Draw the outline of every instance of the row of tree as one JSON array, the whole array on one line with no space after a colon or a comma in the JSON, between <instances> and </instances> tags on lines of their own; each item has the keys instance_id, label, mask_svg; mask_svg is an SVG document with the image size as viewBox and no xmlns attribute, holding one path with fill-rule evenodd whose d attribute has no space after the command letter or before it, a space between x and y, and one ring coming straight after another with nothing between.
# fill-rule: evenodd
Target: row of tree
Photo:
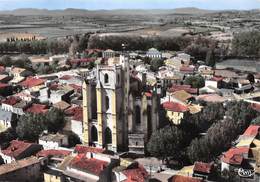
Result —
<instances>
[{"instance_id":1,"label":"row of tree","mask_svg":"<svg viewBox=\"0 0 260 182\"><path fill-rule=\"evenodd\" d=\"M232 141L248 127L253 119L257 117L257 112L251 108L250 104L243 102L231 102L224 107L222 103L215 103L204 105L204 109L198 114L185 116L180 126L169 125L154 133L152 135L147 147L148 152L153 156L160 158L164 160L172 159L183 162L186 158L190 162L201 161L210 162L215 159L223 152L230 148ZM201 133L206 133L205 136L201 136ZM222 118L225 113L226 117Z\"/></svg>"},{"instance_id":2,"label":"row of tree","mask_svg":"<svg viewBox=\"0 0 260 182\"><path fill-rule=\"evenodd\" d=\"M87 34L83 34L85 35L78 36L76 35L72 37L68 37L63 39L54 39L42 40L22 41L17 41L1 42L0 45L0 54L16 53L35 54L48 54L46 53L55 54L59 54L68 53L69 51L74 52L82 51L86 49L88 45L88 41L89 35Z\"/></svg>"},{"instance_id":3,"label":"row of tree","mask_svg":"<svg viewBox=\"0 0 260 182\"><path fill-rule=\"evenodd\" d=\"M260 32L258 31L247 31L249 32L245 32L239 33L234 35L234 38L232 42L232 55L236 56L245 57L260 57Z\"/></svg>"}]
</instances>

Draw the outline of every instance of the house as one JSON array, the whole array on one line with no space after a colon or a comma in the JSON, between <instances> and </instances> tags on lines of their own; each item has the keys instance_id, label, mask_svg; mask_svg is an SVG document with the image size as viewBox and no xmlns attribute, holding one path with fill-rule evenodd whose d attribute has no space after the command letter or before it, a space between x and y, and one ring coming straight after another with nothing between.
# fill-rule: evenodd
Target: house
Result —
<instances>
[{"instance_id":1,"label":"house","mask_svg":"<svg viewBox=\"0 0 260 182\"><path fill-rule=\"evenodd\" d=\"M191 177L178 175L175 175L169 179L168 178L168 182L204 182L204 180L200 178Z\"/></svg>"},{"instance_id":2,"label":"house","mask_svg":"<svg viewBox=\"0 0 260 182\"><path fill-rule=\"evenodd\" d=\"M162 57L162 53L156 49L154 48L150 48L146 53L146 57L153 58L157 58L161 59Z\"/></svg>"},{"instance_id":3,"label":"house","mask_svg":"<svg viewBox=\"0 0 260 182\"><path fill-rule=\"evenodd\" d=\"M195 73L195 67L193 66L184 66L180 67L180 71L179 69L180 73L181 73L188 76L190 75L194 75Z\"/></svg>"},{"instance_id":4,"label":"house","mask_svg":"<svg viewBox=\"0 0 260 182\"><path fill-rule=\"evenodd\" d=\"M226 100L227 102L227 99L217 94L202 94L204 95L200 95L196 97L196 100L199 100L207 102L224 103Z\"/></svg>"},{"instance_id":5,"label":"house","mask_svg":"<svg viewBox=\"0 0 260 182\"><path fill-rule=\"evenodd\" d=\"M3 83L8 83L11 79L12 81L12 77L6 74L0 74L0 82Z\"/></svg>"},{"instance_id":6,"label":"house","mask_svg":"<svg viewBox=\"0 0 260 182\"><path fill-rule=\"evenodd\" d=\"M53 107L64 111L70 107L70 103L69 105L68 103L64 101L59 101L61 102L58 102L54 104L53 103Z\"/></svg>"},{"instance_id":7,"label":"house","mask_svg":"<svg viewBox=\"0 0 260 182\"><path fill-rule=\"evenodd\" d=\"M79 154L95 153L104 153L105 151L105 149L99 148L88 146L77 144L79 145L76 145L74 149L74 153Z\"/></svg>"},{"instance_id":8,"label":"house","mask_svg":"<svg viewBox=\"0 0 260 182\"><path fill-rule=\"evenodd\" d=\"M29 71L23 68L15 67L11 67L9 72L11 77L12 76L15 78L24 78L30 76L32 76L32 72Z\"/></svg>"},{"instance_id":9,"label":"house","mask_svg":"<svg viewBox=\"0 0 260 182\"><path fill-rule=\"evenodd\" d=\"M78 77L80 76L67 75L63 75L63 76L59 78L59 83L63 85L68 85L72 84L80 86L82 85L82 78Z\"/></svg>"},{"instance_id":10,"label":"house","mask_svg":"<svg viewBox=\"0 0 260 182\"><path fill-rule=\"evenodd\" d=\"M116 56L116 52L110 49L103 51L102 54L102 58L106 59L115 57Z\"/></svg>"},{"instance_id":11,"label":"house","mask_svg":"<svg viewBox=\"0 0 260 182\"><path fill-rule=\"evenodd\" d=\"M140 182L144 182L148 180L149 175L145 168L137 162L128 162L130 161L125 162L125 160L120 159L120 166L115 167L113 170L113 181L120 182L120 181L131 182L137 181Z\"/></svg>"},{"instance_id":12,"label":"house","mask_svg":"<svg viewBox=\"0 0 260 182\"><path fill-rule=\"evenodd\" d=\"M24 114L24 112L26 109L26 107L27 109L30 105L31 104L25 101L22 100L20 101L14 105L13 106L13 113L14 113L20 116Z\"/></svg>"},{"instance_id":13,"label":"house","mask_svg":"<svg viewBox=\"0 0 260 182\"><path fill-rule=\"evenodd\" d=\"M23 81L19 84L25 89L30 89L32 91L39 91L43 86L44 88L45 84L46 80L37 78L35 77L27 77L26 80Z\"/></svg>"},{"instance_id":14,"label":"house","mask_svg":"<svg viewBox=\"0 0 260 182\"><path fill-rule=\"evenodd\" d=\"M2 129L2 131L3 131L12 126L12 122L14 121L15 117L13 113L9 111L7 111L0 109L0 133Z\"/></svg>"},{"instance_id":15,"label":"house","mask_svg":"<svg viewBox=\"0 0 260 182\"><path fill-rule=\"evenodd\" d=\"M176 91L172 93L170 93L170 100L174 102L188 103L192 101L193 99L194 101L194 97L190 94L184 90L179 90L177 91Z\"/></svg>"},{"instance_id":16,"label":"house","mask_svg":"<svg viewBox=\"0 0 260 182\"><path fill-rule=\"evenodd\" d=\"M69 118L70 120L70 125L71 131L77 135L78 135L82 142L83 136L83 108L78 106L77 106L69 108L65 112L65 114L71 118Z\"/></svg>"},{"instance_id":17,"label":"house","mask_svg":"<svg viewBox=\"0 0 260 182\"><path fill-rule=\"evenodd\" d=\"M38 69L40 67L48 66L52 65L53 62L48 58L50 57L44 56L33 56L29 57L30 62L31 60L32 68L34 69Z\"/></svg>"},{"instance_id":18,"label":"house","mask_svg":"<svg viewBox=\"0 0 260 182\"><path fill-rule=\"evenodd\" d=\"M86 153L88 154L79 154L74 157L75 156L70 156L66 158L65 159L61 165L60 164L59 170L63 171L64 176L65 175L66 179L70 179L76 181L97 181L108 182L112 181L112 169L117 166L118 166L120 162L119 159L113 156L108 155L104 154L90 153Z\"/></svg>"},{"instance_id":19,"label":"house","mask_svg":"<svg viewBox=\"0 0 260 182\"><path fill-rule=\"evenodd\" d=\"M195 95L199 92L198 91L196 88L192 88L191 85L179 85L175 84L171 86L167 91L167 92L172 93L176 92L177 91L182 91L182 90L190 94Z\"/></svg>"},{"instance_id":20,"label":"house","mask_svg":"<svg viewBox=\"0 0 260 182\"><path fill-rule=\"evenodd\" d=\"M24 111L26 112L36 114L44 114L48 112L48 110L49 110L47 105L37 104L33 104Z\"/></svg>"},{"instance_id":21,"label":"house","mask_svg":"<svg viewBox=\"0 0 260 182\"><path fill-rule=\"evenodd\" d=\"M205 180L210 180L213 175L214 165L214 163L209 163L199 162L195 162L193 170L193 177L196 177L201 178Z\"/></svg>"},{"instance_id":22,"label":"house","mask_svg":"<svg viewBox=\"0 0 260 182\"><path fill-rule=\"evenodd\" d=\"M164 102L163 104L163 108L165 109L167 113L166 113L169 118L175 125L179 125L180 124L182 119L183 119L185 115L189 113L189 108L185 105L180 103L174 102Z\"/></svg>"},{"instance_id":23,"label":"house","mask_svg":"<svg viewBox=\"0 0 260 182\"><path fill-rule=\"evenodd\" d=\"M1 155L5 162L6 163L10 163L13 161L19 160L34 155L41 150L42 150L42 145L41 145L34 143L30 143L16 140L12 140L14 141L11 141L9 146L7 148L0 151L0 155Z\"/></svg>"},{"instance_id":24,"label":"house","mask_svg":"<svg viewBox=\"0 0 260 182\"><path fill-rule=\"evenodd\" d=\"M61 101L64 101L69 103L70 101L70 96L74 93L74 89L71 87L67 85L65 86L59 86L55 89L51 89L50 92L50 96L49 101L54 104Z\"/></svg>"},{"instance_id":25,"label":"house","mask_svg":"<svg viewBox=\"0 0 260 182\"><path fill-rule=\"evenodd\" d=\"M39 144L42 145L45 150L50 149L59 149L61 147L67 147L69 143L68 142L68 137L67 135L63 135L58 133L56 134L46 134L45 136L45 134L39 138Z\"/></svg>"},{"instance_id":26,"label":"house","mask_svg":"<svg viewBox=\"0 0 260 182\"><path fill-rule=\"evenodd\" d=\"M21 99L17 97L11 96L9 97L8 97L2 101L2 110L13 112L14 112L14 105L15 105L21 101Z\"/></svg>"},{"instance_id":27,"label":"house","mask_svg":"<svg viewBox=\"0 0 260 182\"><path fill-rule=\"evenodd\" d=\"M220 77L215 76L210 79L206 79L205 82L205 87L209 87L210 86L214 88L220 88L218 89L222 88L223 83L223 79L225 78L218 76Z\"/></svg>"},{"instance_id":28,"label":"house","mask_svg":"<svg viewBox=\"0 0 260 182\"><path fill-rule=\"evenodd\" d=\"M30 157L21 160L13 161L12 162L8 164L0 165L0 181L25 181L23 182L30 181L41 181L43 178L41 171L41 165L39 160L35 157Z\"/></svg>"},{"instance_id":29,"label":"house","mask_svg":"<svg viewBox=\"0 0 260 182\"><path fill-rule=\"evenodd\" d=\"M86 67L90 65L91 63L95 63L95 59L91 58L83 58L81 59L74 59L69 61L70 65L71 63L72 68L82 67Z\"/></svg>"}]
</instances>

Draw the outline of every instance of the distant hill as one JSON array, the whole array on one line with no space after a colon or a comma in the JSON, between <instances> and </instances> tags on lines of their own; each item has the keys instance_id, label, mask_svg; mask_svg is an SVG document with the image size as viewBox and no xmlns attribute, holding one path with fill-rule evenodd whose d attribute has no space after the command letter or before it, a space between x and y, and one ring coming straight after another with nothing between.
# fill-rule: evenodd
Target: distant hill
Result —
<instances>
[{"instance_id":1,"label":"distant hill","mask_svg":"<svg viewBox=\"0 0 260 182\"><path fill-rule=\"evenodd\" d=\"M23 9L18 9L7 11L0 11L1 16L2 15L15 15L19 16L32 15L62 15L60 16L69 15L76 15L97 14L112 14L110 15L116 14L121 15L119 14L126 15L132 15L159 14L201 14L212 13L216 11L193 8L187 8L167 9L151 9L147 10L141 9L126 9L106 10L95 10L77 9L69 8L71 9L59 10L53 10L41 9L25 8Z\"/></svg>"}]
</instances>

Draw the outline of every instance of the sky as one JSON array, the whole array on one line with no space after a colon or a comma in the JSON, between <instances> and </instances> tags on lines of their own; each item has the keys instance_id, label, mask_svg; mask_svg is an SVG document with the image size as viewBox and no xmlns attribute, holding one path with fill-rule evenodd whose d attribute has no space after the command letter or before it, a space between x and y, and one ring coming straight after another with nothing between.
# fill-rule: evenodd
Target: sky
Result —
<instances>
[{"instance_id":1,"label":"sky","mask_svg":"<svg viewBox=\"0 0 260 182\"><path fill-rule=\"evenodd\" d=\"M59 9L74 8L94 10L99 9L171 9L185 7L195 7L205 9L217 10L234 9L244 10L253 9L260 9L260 0L0 0L0 10L10 10L20 8L28 8L51 9Z\"/></svg>"}]
</instances>

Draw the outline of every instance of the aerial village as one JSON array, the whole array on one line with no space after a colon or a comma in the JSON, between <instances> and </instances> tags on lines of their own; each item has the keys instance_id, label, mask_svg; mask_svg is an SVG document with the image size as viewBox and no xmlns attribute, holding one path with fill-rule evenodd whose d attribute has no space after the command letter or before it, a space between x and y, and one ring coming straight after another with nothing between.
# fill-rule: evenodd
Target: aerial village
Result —
<instances>
[{"instance_id":1,"label":"aerial village","mask_svg":"<svg viewBox=\"0 0 260 182\"><path fill-rule=\"evenodd\" d=\"M1 146L0 155L0 181L33 181L56 182L74 181L129 182L161 181L178 182L229 181L260 181L260 74L256 72L250 72L205 65L184 52L165 52L152 48L147 51L138 51L134 52L93 49L88 49L74 55L32 56L28 57L26 66L17 64L0 67L0 142ZM19 57L7 57L2 57L2 61L19 60ZM46 67L53 69L53 73L43 73ZM36 73L31 70L43 69Z\"/></svg>"}]
</instances>

